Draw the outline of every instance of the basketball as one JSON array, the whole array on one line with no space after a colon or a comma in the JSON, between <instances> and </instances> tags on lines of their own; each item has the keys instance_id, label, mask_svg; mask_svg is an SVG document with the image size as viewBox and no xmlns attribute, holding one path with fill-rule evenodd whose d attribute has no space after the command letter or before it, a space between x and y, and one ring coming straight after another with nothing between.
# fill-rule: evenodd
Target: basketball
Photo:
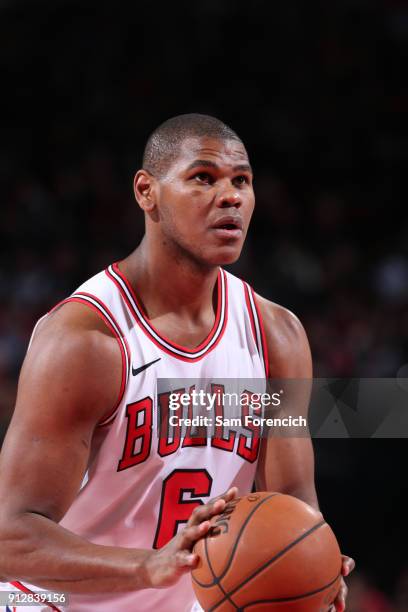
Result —
<instances>
[{"instance_id":1,"label":"basketball","mask_svg":"<svg viewBox=\"0 0 408 612\"><path fill-rule=\"evenodd\" d=\"M196 543L194 550L199 556L199 563L192 573L192 580L197 599L206 612L225 612L240 610L247 612L264 612L268 610L287 612L326 612L335 598L340 587L342 558L335 535L320 513L307 504L292 496L268 492L256 492L228 503L223 513L211 519L211 526L207 536Z\"/></svg>"}]
</instances>

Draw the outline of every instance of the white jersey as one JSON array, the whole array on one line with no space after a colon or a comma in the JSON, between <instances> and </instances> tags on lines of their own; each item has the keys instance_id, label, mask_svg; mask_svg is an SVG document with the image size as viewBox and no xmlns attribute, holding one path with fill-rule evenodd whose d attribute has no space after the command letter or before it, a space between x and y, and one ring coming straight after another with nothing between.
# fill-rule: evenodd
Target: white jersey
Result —
<instances>
[{"instance_id":1,"label":"white jersey","mask_svg":"<svg viewBox=\"0 0 408 612\"><path fill-rule=\"evenodd\" d=\"M216 427L211 436L202 428L199 437L190 430L167 429L158 431L159 423L168 423L170 392L191 393L191 389L181 386L184 379L213 381L212 391L220 391L219 379L265 379L268 367L265 339L261 319L252 289L243 281L221 269L218 273L218 295L215 322L209 335L200 345L192 349L175 344L161 334L152 326L132 288L118 266L114 264L84 283L65 302L72 301L87 305L101 316L117 339L122 354L122 383L119 396L113 410L99 425L94 434L87 473L79 493L61 522L63 527L94 543L102 545L145 549L160 548L168 542L186 522L195 507L224 492L231 486L237 486L241 495L250 492L253 484L260 443L259 432L249 428L245 436L223 425ZM186 573L176 585L165 589L150 589L116 594L70 595L69 612L109 612L120 610L143 612L185 612L198 609L192 588L190 575ZM159 379L178 379L176 389L159 389ZM219 402L214 409L221 414L224 408Z\"/></svg>"}]
</instances>

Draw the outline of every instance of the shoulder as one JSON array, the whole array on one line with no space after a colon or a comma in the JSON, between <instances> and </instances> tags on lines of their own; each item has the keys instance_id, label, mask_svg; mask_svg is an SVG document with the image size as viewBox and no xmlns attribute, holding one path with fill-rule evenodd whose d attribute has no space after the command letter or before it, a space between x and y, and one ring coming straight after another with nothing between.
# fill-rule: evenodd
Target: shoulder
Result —
<instances>
[{"instance_id":1,"label":"shoulder","mask_svg":"<svg viewBox=\"0 0 408 612\"><path fill-rule=\"evenodd\" d=\"M112 332L98 315L85 305L73 302L67 302L41 320L36 330L22 368L19 386L19 394L34 394L39 397L55 395L61 404L67 404L67 408L72 407L73 412L79 411L82 416L94 418L96 422L112 407L120 389L122 369L121 355L117 342Z\"/></svg>"},{"instance_id":2,"label":"shoulder","mask_svg":"<svg viewBox=\"0 0 408 612\"><path fill-rule=\"evenodd\" d=\"M104 359L109 357L110 349L115 343L115 336L101 317L94 311L86 305L75 302L66 302L50 313L40 321L33 337L27 356L33 353L43 353L51 352L54 358L58 360L71 356L78 360L91 357L96 358L101 351Z\"/></svg>"},{"instance_id":3,"label":"shoulder","mask_svg":"<svg viewBox=\"0 0 408 612\"><path fill-rule=\"evenodd\" d=\"M102 336L109 337L113 337L113 333L108 328L99 314L84 303L73 301L68 299L45 316L40 321L34 337L34 342L38 338L54 337L55 334L70 337L80 338L84 336L98 338Z\"/></svg>"},{"instance_id":4,"label":"shoulder","mask_svg":"<svg viewBox=\"0 0 408 612\"><path fill-rule=\"evenodd\" d=\"M296 315L286 308L268 300L257 294L255 296L264 326L270 369L270 377L310 378L312 374L312 365L310 347L304 327Z\"/></svg>"}]
</instances>

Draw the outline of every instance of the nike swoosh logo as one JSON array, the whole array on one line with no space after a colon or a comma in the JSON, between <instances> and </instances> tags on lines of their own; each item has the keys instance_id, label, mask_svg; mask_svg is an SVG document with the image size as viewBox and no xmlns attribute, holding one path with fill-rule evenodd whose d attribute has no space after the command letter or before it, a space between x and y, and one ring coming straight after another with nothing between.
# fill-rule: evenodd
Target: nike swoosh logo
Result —
<instances>
[{"instance_id":1,"label":"nike swoosh logo","mask_svg":"<svg viewBox=\"0 0 408 612\"><path fill-rule=\"evenodd\" d=\"M162 358L158 358L158 359L152 361L137 368L134 368L132 365L132 375L135 376L145 370L153 364L159 361Z\"/></svg>"}]
</instances>

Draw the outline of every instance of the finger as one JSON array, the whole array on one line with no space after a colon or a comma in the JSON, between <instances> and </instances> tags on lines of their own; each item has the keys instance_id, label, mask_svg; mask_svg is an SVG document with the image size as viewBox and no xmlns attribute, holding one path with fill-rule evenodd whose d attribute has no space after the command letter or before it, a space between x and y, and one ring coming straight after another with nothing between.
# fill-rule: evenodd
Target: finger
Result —
<instances>
[{"instance_id":1,"label":"finger","mask_svg":"<svg viewBox=\"0 0 408 612\"><path fill-rule=\"evenodd\" d=\"M345 604L337 597L334 604L333 609L336 612L344 612L345 608Z\"/></svg>"},{"instance_id":2,"label":"finger","mask_svg":"<svg viewBox=\"0 0 408 612\"><path fill-rule=\"evenodd\" d=\"M231 487L231 488L221 495L218 496L214 498L209 501L210 504L213 503L218 500L221 499L225 500L227 502L237 498L238 494L238 488L236 487Z\"/></svg>"},{"instance_id":3,"label":"finger","mask_svg":"<svg viewBox=\"0 0 408 612\"><path fill-rule=\"evenodd\" d=\"M211 519L214 516L223 512L225 508L227 502L223 499L219 498L212 502L202 505L197 506L193 511L187 524L187 526L192 526L200 524L203 521Z\"/></svg>"},{"instance_id":4,"label":"finger","mask_svg":"<svg viewBox=\"0 0 408 612\"><path fill-rule=\"evenodd\" d=\"M210 527L210 521L204 521L197 525L187 526L180 532L179 537L177 544L180 550L186 549L191 551L192 548L197 541L206 535Z\"/></svg>"},{"instance_id":5,"label":"finger","mask_svg":"<svg viewBox=\"0 0 408 612\"><path fill-rule=\"evenodd\" d=\"M354 569L355 567L355 563L354 559L344 555L342 555L342 575L345 576L349 575Z\"/></svg>"},{"instance_id":6,"label":"finger","mask_svg":"<svg viewBox=\"0 0 408 612\"><path fill-rule=\"evenodd\" d=\"M339 592L334 602L334 604L336 612L342 612L346 609L345 603L347 592L347 588L344 583L341 587Z\"/></svg>"}]
</instances>

